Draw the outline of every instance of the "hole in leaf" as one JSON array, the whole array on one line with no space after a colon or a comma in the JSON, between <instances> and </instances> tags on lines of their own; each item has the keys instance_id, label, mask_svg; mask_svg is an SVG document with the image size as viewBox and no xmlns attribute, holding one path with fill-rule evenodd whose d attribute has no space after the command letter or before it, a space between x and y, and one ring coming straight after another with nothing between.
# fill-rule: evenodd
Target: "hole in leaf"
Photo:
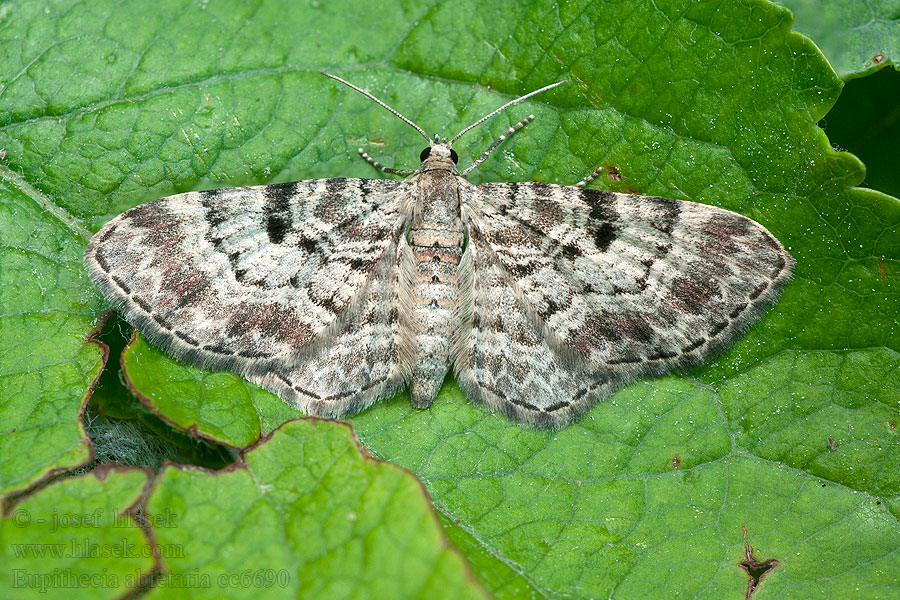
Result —
<instances>
[{"instance_id":1,"label":"hole in leaf","mask_svg":"<svg viewBox=\"0 0 900 600\"><path fill-rule=\"evenodd\" d=\"M745 544L745 559L737 564L748 573L748 585L745 598L749 599L759 587L767 575L779 565L779 561L775 559L770 559L761 562L754 556L752 547L749 544Z\"/></svg>"},{"instance_id":2,"label":"hole in leaf","mask_svg":"<svg viewBox=\"0 0 900 600\"><path fill-rule=\"evenodd\" d=\"M892 68L883 68L872 75L847 81L836 103L823 122L824 128L832 144L855 154L866 166L866 177L862 185L896 196L900 196L900 172L897 168L896 158L900 152L900 73Z\"/></svg>"},{"instance_id":3,"label":"hole in leaf","mask_svg":"<svg viewBox=\"0 0 900 600\"><path fill-rule=\"evenodd\" d=\"M121 370L120 357L132 333L132 326L115 314L111 314L95 338L109 346L109 358L96 386L83 416L85 428L95 447L95 461L84 470L89 470L101 464L112 462L129 466L150 467L157 471L166 460L181 464L190 464L217 470L233 463L238 458L235 450L186 433L172 426L141 404L125 383Z\"/></svg>"}]
</instances>

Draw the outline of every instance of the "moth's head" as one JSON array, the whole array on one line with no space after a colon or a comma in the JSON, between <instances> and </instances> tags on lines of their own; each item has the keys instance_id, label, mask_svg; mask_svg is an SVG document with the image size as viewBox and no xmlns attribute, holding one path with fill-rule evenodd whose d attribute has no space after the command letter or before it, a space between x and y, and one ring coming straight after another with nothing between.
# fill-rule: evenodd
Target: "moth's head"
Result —
<instances>
[{"instance_id":1,"label":"moth's head","mask_svg":"<svg viewBox=\"0 0 900 600\"><path fill-rule=\"evenodd\" d=\"M457 172L456 165L458 162L458 155L451 147L446 138L441 139L436 133L429 147L427 147L420 153L421 171L438 170L447 170L453 172Z\"/></svg>"}]
</instances>

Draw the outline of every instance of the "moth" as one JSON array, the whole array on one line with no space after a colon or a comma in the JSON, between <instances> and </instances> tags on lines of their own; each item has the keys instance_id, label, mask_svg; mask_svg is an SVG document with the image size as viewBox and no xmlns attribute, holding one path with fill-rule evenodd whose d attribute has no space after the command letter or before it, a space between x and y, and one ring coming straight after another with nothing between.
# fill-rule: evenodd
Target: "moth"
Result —
<instances>
[{"instance_id":1,"label":"moth","mask_svg":"<svg viewBox=\"0 0 900 600\"><path fill-rule=\"evenodd\" d=\"M369 93L336 76L325 74L374 100L428 139L417 170L401 171L384 167L359 150L374 166L407 179L329 178L259 186L183 193L138 206L109 221L89 242L84 259L91 278L125 317L154 344L180 360L205 368L228 369L257 383L309 415L341 417L355 413L407 386L413 407L429 407L451 368L468 397L518 423L561 428L599 401L638 377L694 367L727 346L771 305L791 275L794 260L761 224L731 211L693 202L585 188L601 169L574 186L535 182L470 184L466 178L508 136L531 120L530 115L509 129L461 173L453 145L462 135L509 107L564 82L549 85L503 105L450 139L428 136L423 129Z\"/></svg>"}]
</instances>

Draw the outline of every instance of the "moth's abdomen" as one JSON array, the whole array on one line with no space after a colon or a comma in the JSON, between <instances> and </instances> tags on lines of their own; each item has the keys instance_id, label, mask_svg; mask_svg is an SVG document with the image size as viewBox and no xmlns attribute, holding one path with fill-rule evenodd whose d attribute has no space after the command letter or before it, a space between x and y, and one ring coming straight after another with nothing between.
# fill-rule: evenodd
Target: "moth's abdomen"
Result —
<instances>
[{"instance_id":1,"label":"moth's abdomen","mask_svg":"<svg viewBox=\"0 0 900 600\"><path fill-rule=\"evenodd\" d=\"M430 405L440 389L449 367L450 340L453 329L453 317L458 295L458 267L462 253L463 235L461 231L422 228L411 230L409 240L415 264L415 270L412 277L412 295L414 306L415 347L413 369L410 385L411 402L415 407L422 408Z\"/></svg>"}]
</instances>

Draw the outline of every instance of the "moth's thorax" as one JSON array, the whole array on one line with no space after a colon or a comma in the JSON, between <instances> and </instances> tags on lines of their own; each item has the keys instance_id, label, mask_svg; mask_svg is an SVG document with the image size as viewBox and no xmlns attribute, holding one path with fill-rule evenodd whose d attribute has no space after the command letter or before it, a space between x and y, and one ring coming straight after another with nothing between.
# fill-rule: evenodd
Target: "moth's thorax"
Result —
<instances>
[{"instance_id":1,"label":"moth's thorax","mask_svg":"<svg viewBox=\"0 0 900 600\"><path fill-rule=\"evenodd\" d=\"M416 195L416 204L413 216L412 228L425 227L434 227L460 229L460 212L459 177L458 173L442 169L435 169L422 172L418 177L418 187Z\"/></svg>"}]
</instances>

